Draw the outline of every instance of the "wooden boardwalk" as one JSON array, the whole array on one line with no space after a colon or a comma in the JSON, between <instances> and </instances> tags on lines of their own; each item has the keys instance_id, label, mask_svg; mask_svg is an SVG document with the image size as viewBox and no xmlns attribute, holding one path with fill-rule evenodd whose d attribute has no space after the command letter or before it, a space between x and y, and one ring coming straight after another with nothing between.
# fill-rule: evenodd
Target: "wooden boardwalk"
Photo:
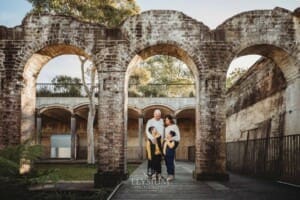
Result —
<instances>
[{"instance_id":1,"label":"wooden boardwalk","mask_svg":"<svg viewBox=\"0 0 300 200\"><path fill-rule=\"evenodd\" d=\"M136 199L179 199L225 199L282 199L299 199L300 195L300 189L273 182L259 180L232 174L230 174L230 181L226 182L204 181L194 181L192 178L192 172L194 167L194 163L184 162L180 162L176 161L176 179L169 183L165 181L155 182L149 181L145 175L146 161L138 167L113 196L112 199L116 200L121 199L125 200ZM166 170L163 166L163 175L166 175Z\"/></svg>"}]
</instances>

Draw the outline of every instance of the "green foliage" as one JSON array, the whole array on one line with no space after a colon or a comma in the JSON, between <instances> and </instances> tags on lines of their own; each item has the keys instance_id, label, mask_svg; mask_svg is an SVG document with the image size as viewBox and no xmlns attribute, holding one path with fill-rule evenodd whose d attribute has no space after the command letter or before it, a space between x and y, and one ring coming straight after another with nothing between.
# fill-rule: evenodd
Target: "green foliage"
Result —
<instances>
[{"instance_id":1,"label":"green foliage","mask_svg":"<svg viewBox=\"0 0 300 200\"><path fill-rule=\"evenodd\" d=\"M23 145L11 146L10 146L0 151L0 176L13 176L17 177L19 176L20 162L21 158L32 161L36 160L42 153L42 147L38 145L31 146L26 144L21 144Z\"/></svg>"},{"instance_id":2,"label":"green foliage","mask_svg":"<svg viewBox=\"0 0 300 200\"><path fill-rule=\"evenodd\" d=\"M63 75L56 75L51 81L52 84L54 84L54 94L57 93L62 93L67 96L81 96L81 88L82 84L81 83L81 79L74 77L74 78L69 76Z\"/></svg>"},{"instance_id":3,"label":"green foliage","mask_svg":"<svg viewBox=\"0 0 300 200\"><path fill-rule=\"evenodd\" d=\"M128 95L131 97L143 96L148 97L194 97L195 86L194 85L194 78L188 67L181 61L174 57L162 55L158 55L149 58L135 67L130 77L130 85Z\"/></svg>"},{"instance_id":4,"label":"green foliage","mask_svg":"<svg viewBox=\"0 0 300 200\"><path fill-rule=\"evenodd\" d=\"M8 180L21 183L22 184L31 184L43 182L50 179L55 180L54 170L39 171L35 169L33 164L43 153L43 147L40 145L30 145L27 141L26 143L14 146L7 147L0 151L0 180ZM20 174L19 171L21 167L21 160L26 160L32 167L29 173L24 174Z\"/></svg>"},{"instance_id":5,"label":"green foliage","mask_svg":"<svg viewBox=\"0 0 300 200\"><path fill-rule=\"evenodd\" d=\"M179 83L177 82L184 83L192 83L193 81L193 76L190 71L188 67L182 62L176 58L171 56L160 55L156 55L156 56L151 57L141 64L142 67L145 67L146 70L150 71L152 79L153 79L152 83L158 83L162 84L169 83Z\"/></svg>"},{"instance_id":6,"label":"green foliage","mask_svg":"<svg viewBox=\"0 0 300 200\"><path fill-rule=\"evenodd\" d=\"M133 15L138 13L140 9L137 5L135 0L26 0L33 5L32 13L45 13L62 14L72 16L85 21L101 23L109 27L114 27L118 25L125 19L129 16Z\"/></svg>"},{"instance_id":7,"label":"green foliage","mask_svg":"<svg viewBox=\"0 0 300 200\"><path fill-rule=\"evenodd\" d=\"M51 91L45 86L42 87L38 88L37 87L36 93L37 97L48 97L53 96L54 93Z\"/></svg>"}]
</instances>

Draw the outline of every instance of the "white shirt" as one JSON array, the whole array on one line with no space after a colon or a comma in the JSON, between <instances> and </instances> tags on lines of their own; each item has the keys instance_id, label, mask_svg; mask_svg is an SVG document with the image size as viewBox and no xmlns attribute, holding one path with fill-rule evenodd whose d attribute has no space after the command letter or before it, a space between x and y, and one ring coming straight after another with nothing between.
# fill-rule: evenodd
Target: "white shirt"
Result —
<instances>
[{"instance_id":1,"label":"white shirt","mask_svg":"<svg viewBox=\"0 0 300 200\"><path fill-rule=\"evenodd\" d=\"M179 142L180 140L180 132L178 126L175 124L170 124L172 125L167 126L165 130L165 134L170 133L168 132L173 131L177 134L173 137L173 141L174 140Z\"/></svg>"},{"instance_id":2,"label":"white shirt","mask_svg":"<svg viewBox=\"0 0 300 200\"><path fill-rule=\"evenodd\" d=\"M153 140L154 138L151 133L150 133L148 129L153 126L154 127L155 127L158 132L159 132L162 137L163 140L164 136L164 124L163 119L155 120L157 119L153 118L148 120L146 125L146 129L145 131L148 138L148 139Z\"/></svg>"}]
</instances>

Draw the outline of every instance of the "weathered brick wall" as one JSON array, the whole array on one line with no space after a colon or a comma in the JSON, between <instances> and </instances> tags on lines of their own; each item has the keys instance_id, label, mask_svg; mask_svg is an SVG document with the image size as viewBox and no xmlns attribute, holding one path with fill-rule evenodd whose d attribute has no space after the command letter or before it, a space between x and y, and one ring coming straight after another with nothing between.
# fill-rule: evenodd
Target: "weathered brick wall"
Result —
<instances>
[{"instance_id":1,"label":"weathered brick wall","mask_svg":"<svg viewBox=\"0 0 300 200\"><path fill-rule=\"evenodd\" d=\"M272 61L263 57L249 69L227 92L226 99L226 109L227 107L226 116L227 116L226 123L226 141L243 140L247 139L247 135L249 131L249 139L262 138L267 137L267 133L269 130L269 136L278 136L280 131L279 129L284 126L282 120L280 123L280 116L285 113L285 95L284 91L286 87L286 81L279 67ZM266 130L268 124L265 123L270 123L270 129Z\"/></svg>"},{"instance_id":2,"label":"weathered brick wall","mask_svg":"<svg viewBox=\"0 0 300 200\"><path fill-rule=\"evenodd\" d=\"M262 58L254 64L239 80L236 81L232 87L228 89L226 97L227 104L226 107L227 107L226 116L230 116L237 112L250 106L285 89L286 87L286 82L283 74L279 67L272 61L266 58Z\"/></svg>"},{"instance_id":3,"label":"weathered brick wall","mask_svg":"<svg viewBox=\"0 0 300 200\"><path fill-rule=\"evenodd\" d=\"M300 97L292 95L295 91L299 91L300 86L299 75L300 40L299 33L299 9L293 12L277 8L272 10L253 11L240 14L226 21L215 30L211 30L203 24L177 11L150 11L128 18L119 28L109 29L100 25L81 22L70 17L60 16L29 16L25 18L21 26L13 28L0 27L0 53L0 63L4 64L4 72L2 76L1 106L0 142L2 146L20 143L20 138L25 139L34 133L34 123L32 119L35 107L34 86L35 78L45 62L56 56L68 53L89 56L98 69L100 86L99 90L98 123L100 134L96 142L96 150L99 157L99 172L109 172L124 173L126 169L126 164L127 88L131 62L137 56L144 58L158 54L166 54L177 57L187 63L195 76L197 93L196 104L196 130L195 143L196 147L195 170L196 179L225 178L225 85L226 73L230 62L236 56L250 54L259 54L274 60L283 72L287 82L287 108L292 111L288 117L290 122L298 118ZM297 122L288 126L297 130Z\"/></svg>"}]
</instances>

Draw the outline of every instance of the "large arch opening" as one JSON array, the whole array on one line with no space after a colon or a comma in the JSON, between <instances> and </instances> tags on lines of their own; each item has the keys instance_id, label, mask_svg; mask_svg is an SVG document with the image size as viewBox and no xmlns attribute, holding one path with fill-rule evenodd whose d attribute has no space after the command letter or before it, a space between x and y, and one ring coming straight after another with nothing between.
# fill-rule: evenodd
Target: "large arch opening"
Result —
<instances>
[{"instance_id":1,"label":"large arch opening","mask_svg":"<svg viewBox=\"0 0 300 200\"><path fill-rule=\"evenodd\" d=\"M226 130L227 152L227 166L230 170L255 175L280 174L287 177L289 175L282 166L276 165L286 159L284 155L292 157L293 151L290 146L284 146L290 142L290 135L295 134L289 124L294 124L297 117L297 112L292 112L295 108L290 100L290 96L292 91L290 86L295 84L293 80L297 74L296 63L292 56L285 50L276 46L263 44L248 46L237 53L236 57L255 54L261 56L249 69L245 71L227 91L226 96ZM283 154L284 150L287 154Z\"/></svg>"},{"instance_id":2,"label":"large arch opening","mask_svg":"<svg viewBox=\"0 0 300 200\"><path fill-rule=\"evenodd\" d=\"M191 72L194 86L193 85L193 90L189 91L185 96L187 98L191 98L195 99L195 112L191 114L195 116L190 119L195 121L194 123L195 125L191 131L195 133L191 135L191 140L195 141L195 136L197 135L197 131L199 131L199 123L195 122L200 119L198 114L200 110L199 97L198 90L199 92L199 75L197 67L192 58L184 50L179 47L175 45L165 44L159 44L140 50L131 61L128 66L126 73L125 80L125 127L129 127L128 123L129 124L132 117L130 116L132 112L128 106L131 96L130 86L132 85L132 79L135 78L131 76L136 66L140 63L148 60L156 56L163 56L170 57L184 63L187 67L190 72ZM180 96L176 96L174 93L172 97L169 95L158 93L164 89L160 89L156 90L154 95L150 95L146 97L142 95L143 105L148 100L148 104L142 108L141 112L140 121L142 121L139 126L137 118L135 121L136 127L142 127L142 131L139 131L139 134L141 134L143 149L138 148L142 153L138 154L145 154L139 158L146 159L144 146L146 141L145 132L145 127L148 119L153 118L153 113L155 109L160 109L162 113L162 117L169 114L175 117L176 106L182 106L178 101L176 105L169 105L171 101L168 102L168 98L176 98L180 99ZM129 135L132 130L127 129L125 136L125 147L130 148ZM188 160L188 156L185 156L186 151L185 153L179 153L181 160ZM125 161L126 163L131 156L128 150L125 154ZM167 103L165 104L163 99L166 99ZM179 127L182 131L186 130ZM157 87L154 83L152 86ZM180 86L176 89L180 90ZM138 98L138 95L133 97ZM192 172L195 169L191 169ZM125 169L126 172L126 166Z\"/></svg>"},{"instance_id":3,"label":"large arch opening","mask_svg":"<svg viewBox=\"0 0 300 200\"><path fill-rule=\"evenodd\" d=\"M31 140L34 142L38 142L35 134L38 134L37 131L39 124L36 118L39 113L36 113L37 103L37 93L38 91L38 95L45 95L45 100L49 97L63 97L62 94L66 94L66 87L69 93L82 93L82 88L80 85L80 78L77 78L79 81L77 85L67 86L58 86L56 83L48 86L48 82L37 90L37 81L42 69L51 61L59 57L64 56L68 56L73 55L73 59L78 56L84 57L88 59L92 57L82 50L82 49L72 45L60 44L47 46L37 51L28 59L24 68L23 77L24 86L22 90L21 97L21 110L22 114L21 123L21 143L27 140ZM50 101L44 101L48 107L52 104L58 103L68 104L68 102L63 102L57 98L57 101L52 102ZM71 72L73 70L74 72L74 66L69 66L70 64L66 63L60 68L69 68L67 71ZM70 109L73 105L67 105ZM80 68L79 68L75 70L80 72ZM75 113L76 117L80 116ZM71 121L72 116L69 116ZM73 110L71 110L73 116Z\"/></svg>"}]
</instances>

